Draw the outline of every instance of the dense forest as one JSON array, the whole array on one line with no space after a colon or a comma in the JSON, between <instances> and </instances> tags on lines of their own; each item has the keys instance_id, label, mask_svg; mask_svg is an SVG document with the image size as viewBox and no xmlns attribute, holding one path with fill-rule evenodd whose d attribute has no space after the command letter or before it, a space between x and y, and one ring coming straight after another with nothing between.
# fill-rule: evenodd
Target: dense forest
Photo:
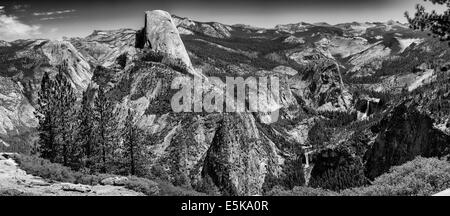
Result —
<instances>
[{"instance_id":1,"label":"dense forest","mask_svg":"<svg viewBox=\"0 0 450 216\"><path fill-rule=\"evenodd\" d=\"M143 138L143 133L134 124L134 114L132 110L128 110L125 124L125 128L118 128L118 120L114 112L114 105L108 98L104 89L100 87L91 101L87 91L83 93L81 102L78 101L71 85L63 74L65 69L64 65L59 67L59 71L53 79L47 72L43 77L41 85L36 113L39 119L39 140L35 150L42 158L67 166L76 170L84 170L90 173L100 172L127 175L141 175L145 173L142 166L145 158L143 148L146 144Z\"/></svg>"}]
</instances>

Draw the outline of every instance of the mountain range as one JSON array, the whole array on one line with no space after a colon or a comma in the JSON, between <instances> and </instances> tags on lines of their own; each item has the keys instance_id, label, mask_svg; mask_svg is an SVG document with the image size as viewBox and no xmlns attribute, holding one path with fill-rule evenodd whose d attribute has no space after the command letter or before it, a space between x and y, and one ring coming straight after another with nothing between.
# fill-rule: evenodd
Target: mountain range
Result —
<instances>
[{"instance_id":1,"label":"mountain range","mask_svg":"<svg viewBox=\"0 0 450 216\"><path fill-rule=\"evenodd\" d=\"M270 29L241 25L229 25L213 22L200 22L159 11L146 12L143 29L99 30L84 38L65 38L61 40L32 39L0 42L0 151L31 153L36 142L38 121L35 111L43 73L56 74L58 65L67 64L65 75L80 98L84 91L95 95L99 87L107 88L107 96L114 104L120 127L124 127L127 109L133 109L137 114L134 124L145 132L148 154L147 168L157 170L174 185L191 187L197 190L206 183L221 195L262 195L278 184L288 188L307 186L338 190L362 186L388 171L391 167L403 164L417 157L442 157L450 153L450 50L447 45L423 32L413 31L407 25L392 21L384 23L347 23L335 25L324 23L299 23L279 25ZM270 124L265 113L176 113L171 110L170 100L174 93L170 86L174 77L181 76L191 79L198 75L206 77L217 77L223 80L227 77L276 76L280 81L280 119ZM339 169L363 180L353 183L344 182L337 186L330 186L322 179ZM155 57L155 52L164 54Z\"/></svg>"}]
</instances>

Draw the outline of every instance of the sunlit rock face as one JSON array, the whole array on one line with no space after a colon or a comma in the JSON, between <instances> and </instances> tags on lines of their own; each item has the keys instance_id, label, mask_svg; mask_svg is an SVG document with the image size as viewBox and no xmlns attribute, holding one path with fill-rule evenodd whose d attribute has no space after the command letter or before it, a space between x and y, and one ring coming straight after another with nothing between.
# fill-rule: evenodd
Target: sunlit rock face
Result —
<instances>
[{"instance_id":1,"label":"sunlit rock face","mask_svg":"<svg viewBox=\"0 0 450 216\"><path fill-rule=\"evenodd\" d=\"M303 23L278 26L274 29L264 29L241 25L230 26L212 22L204 23L175 16L163 11L146 11L144 29L97 30L87 37L65 39L61 41L39 40L0 41L0 146L14 145L9 136L24 136L38 126L33 113L42 75L46 72L55 75L59 64L67 63L68 69L65 74L79 93L87 89L93 96L98 86L104 87L110 100L114 102L116 115L119 119L119 127L123 127L128 110L132 109L137 114L135 124L146 134L147 169L159 171L166 180L176 185L198 189L207 184L221 194L236 195L261 195L275 185L291 188L304 185L303 164L303 146L314 145L314 133L325 131L330 133L318 134L329 139L309 149L319 153L311 156L310 166L318 165L312 173L313 180L317 174L340 165L339 161L363 162L367 177L376 177L395 165L409 160L418 155L440 156L440 152L448 152L450 116L442 110L448 110L448 87L430 88L429 93L416 97L426 101L412 106L409 101L403 105L389 103L383 95L373 95L372 91L397 94L406 86L406 94L422 90L439 79L439 70L423 66L420 71L411 71L380 77L369 83L354 83L349 78L369 77L385 66L386 61L404 59L417 52L445 59L445 53L435 54L436 47L427 45L430 39L420 41L421 36L394 23L381 24L355 23L336 25ZM204 94L214 92L233 99L235 95L225 95L226 85L213 83L210 77L217 77L225 82L225 77L261 77L274 76L279 79L279 92L261 91L266 95L279 93L279 101L267 100L260 105L278 113L273 117L270 112L215 113L199 112L174 112L171 106L171 99L178 90L170 88L175 77L183 77L184 82L192 82L196 75L209 75L202 87ZM147 53L163 54L152 59L146 58ZM367 98L357 93L360 89L367 90ZM407 65L413 62L400 61Z\"/></svg>"},{"instance_id":2,"label":"sunlit rock face","mask_svg":"<svg viewBox=\"0 0 450 216\"><path fill-rule=\"evenodd\" d=\"M313 109L320 111L345 111L350 109L352 104L352 96L345 85L343 84L339 68L334 63L318 59L314 62L313 67L301 74L295 76L290 80L292 93L305 102L305 105Z\"/></svg>"},{"instance_id":3,"label":"sunlit rock face","mask_svg":"<svg viewBox=\"0 0 450 216\"><path fill-rule=\"evenodd\" d=\"M417 108L410 105L407 101L399 105L373 129L378 135L365 155L366 163L366 175L370 178L374 178L389 170L390 166L402 164L413 159L418 156L431 157L441 157L450 153L450 136L434 126L435 121L429 116L417 110Z\"/></svg>"},{"instance_id":4,"label":"sunlit rock face","mask_svg":"<svg viewBox=\"0 0 450 216\"><path fill-rule=\"evenodd\" d=\"M79 52L75 48L70 42L66 41L51 41L46 43L42 48L44 54L49 60L49 64L55 67L59 65L65 64L67 68L66 73L67 76L72 83L75 88L81 91L85 90L90 82L92 75L91 71L91 67L84 56Z\"/></svg>"},{"instance_id":5,"label":"sunlit rock face","mask_svg":"<svg viewBox=\"0 0 450 216\"><path fill-rule=\"evenodd\" d=\"M158 10L153 11L147 11L145 15L145 25L144 30L146 35L146 39L149 45L154 51L163 53L165 56L163 62L170 64L174 64L178 66L187 68L192 69L192 64L188 54L181 39L178 31L174 23L170 14L164 11Z\"/></svg>"},{"instance_id":6,"label":"sunlit rock face","mask_svg":"<svg viewBox=\"0 0 450 216\"><path fill-rule=\"evenodd\" d=\"M137 31L132 29L121 29L117 30L96 30L90 35L85 38L74 38L68 39L86 59L90 65L99 65L105 67L115 67L119 56L123 55L127 55L127 64L131 63L132 60L135 59L137 53L136 44L136 35Z\"/></svg>"},{"instance_id":7,"label":"sunlit rock face","mask_svg":"<svg viewBox=\"0 0 450 216\"><path fill-rule=\"evenodd\" d=\"M8 143L8 138L15 136L20 136L20 134L30 132L33 128L37 127L38 121L34 114L35 109L29 102L26 97L22 94L23 88L20 84L14 82L6 78L0 77L0 145L9 146L15 143Z\"/></svg>"},{"instance_id":8,"label":"sunlit rock face","mask_svg":"<svg viewBox=\"0 0 450 216\"><path fill-rule=\"evenodd\" d=\"M179 31L180 34L185 35L192 35L196 34L205 35L210 37L226 39L232 37L231 31L234 29L230 26L215 22L211 22L205 23L195 21L185 18L179 17L175 15L171 15L175 25Z\"/></svg>"}]
</instances>

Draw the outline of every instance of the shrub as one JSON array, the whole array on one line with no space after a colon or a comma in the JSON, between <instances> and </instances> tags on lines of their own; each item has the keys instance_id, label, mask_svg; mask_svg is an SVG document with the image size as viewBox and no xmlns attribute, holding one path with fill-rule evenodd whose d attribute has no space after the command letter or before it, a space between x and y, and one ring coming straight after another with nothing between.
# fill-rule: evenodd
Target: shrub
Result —
<instances>
[{"instance_id":1,"label":"shrub","mask_svg":"<svg viewBox=\"0 0 450 216\"><path fill-rule=\"evenodd\" d=\"M39 176L43 178L55 181L65 182L69 182L73 183L76 179L73 171L68 168L56 163L52 163L48 160L36 157L19 155L14 155L14 160L18 163L20 167L28 173Z\"/></svg>"},{"instance_id":2,"label":"shrub","mask_svg":"<svg viewBox=\"0 0 450 216\"><path fill-rule=\"evenodd\" d=\"M271 196L429 196L450 188L450 163L447 161L434 158L429 158L417 157L416 159L402 165L394 167L387 173L382 175L374 180L370 186L359 187L343 190L340 192L336 192L320 188L300 187L296 187L291 190L287 190L279 186L274 187L273 189L265 194Z\"/></svg>"},{"instance_id":3,"label":"shrub","mask_svg":"<svg viewBox=\"0 0 450 216\"><path fill-rule=\"evenodd\" d=\"M121 66L122 69L124 69L126 65L127 61L127 54L129 53L124 53L120 55L116 60L117 64Z\"/></svg>"},{"instance_id":4,"label":"shrub","mask_svg":"<svg viewBox=\"0 0 450 216\"><path fill-rule=\"evenodd\" d=\"M154 196L159 194L159 189L158 184L148 179L147 179L133 176L129 177L127 182L125 183L125 187L131 190L143 193L144 194L150 196Z\"/></svg>"},{"instance_id":5,"label":"shrub","mask_svg":"<svg viewBox=\"0 0 450 216\"><path fill-rule=\"evenodd\" d=\"M335 169L329 169L320 176L315 178L311 179L310 185L315 188L318 187L335 191L339 191L347 188L356 187L362 186L367 184L368 182L367 178L364 175L362 167L352 165L350 166L342 166Z\"/></svg>"},{"instance_id":6,"label":"shrub","mask_svg":"<svg viewBox=\"0 0 450 216\"><path fill-rule=\"evenodd\" d=\"M295 187L291 190L287 190L282 187L278 186L276 186L270 191L265 195L272 196L335 196L339 195L339 193L332 191L324 189L318 188L302 187Z\"/></svg>"},{"instance_id":7,"label":"shrub","mask_svg":"<svg viewBox=\"0 0 450 216\"><path fill-rule=\"evenodd\" d=\"M163 58L164 58L164 54L160 52L157 52L152 50L148 50L148 52L144 54L144 56L142 58L143 61L158 62L162 62Z\"/></svg>"},{"instance_id":8,"label":"shrub","mask_svg":"<svg viewBox=\"0 0 450 216\"><path fill-rule=\"evenodd\" d=\"M34 194L20 191L15 189L0 189L0 197L5 196L34 196Z\"/></svg>"},{"instance_id":9,"label":"shrub","mask_svg":"<svg viewBox=\"0 0 450 216\"><path fill-rule=\"evenodd\" d=\"M156 180L157 183L160 190L160 195L167 196L204 196L207 194L197 192L193 190L180 187L176 187L169 183L164 181Z\"/></svg>"},{"instance_id":10,"label":"shrub","mask_svg":"<svg viewBox=\"0 0 450 216\"><path fill-rule=\"evenodd\" d=\"M399 166L394 167L387 173L382 175L374 180L371 186L350 189L343 191L341 195L352 195L375 196L428 196L450 188L450 163L447 161L441 160L434 158L425 158L419 157L414 160Z\"/></svg>"},{"instance_id":11,"label":"shrub","mask_svg":"<svg viewBox=\"0 0 450 216\"><path fill-rule=\"evenodd\" d=\"M326 121L321 120L316 123L308 132L308 140L310 144L311 145L315 147L319 147L324 145L329 142L332 136L333 130L332 128L329 128Z\"/></svg>"},{"instance_id":12,"label":"shrub","mask_svg":"<svg viewBox=\"0 0 450 216\"><path fill-rule=\"evenodd\" d=\"M167 65L173 69L174 70L183 73L187 74L189 69L189 67L184 61L180 59L167 58L163 59L163 63Z\"/></svg>"},{"instance_id":13,"label":"shrub","mask_svg":"<svg viewBox=\"0 0 450 216\"><path fill-rule=\"evenodd\" d=\"M221 195L221 193L220 191L214 183L212 179L209 175L205 175L202 180L197 183L194 188L196 189L194 190L213 196L217 196Z\"/></svg>"},{"instance_id":14,"label":"shrub","mask_svg":"<svg viewBox=\"0 0 450 216\"><path fill-rule=\"evenodd\" d=\"M111 177L115 177L115 175L107 174L88 174L81 172L74 171L67 167L65 167L59 164L52 163L48 160L40 158L36 156L29 156L16 154L13 159L18 163L20 168L33 175L39 176L46 179L61 182L65 182L77 184L94 185L100 184L102 180ZM127 181L124 186L125 188L139 192L151 196L158 195L181 196L194 196L207 195L205 194L196 192L191 189L176 187L169 183L161 180L153 181L149 179L133 176L129 176Z\"/></svg>"}]
</instances>

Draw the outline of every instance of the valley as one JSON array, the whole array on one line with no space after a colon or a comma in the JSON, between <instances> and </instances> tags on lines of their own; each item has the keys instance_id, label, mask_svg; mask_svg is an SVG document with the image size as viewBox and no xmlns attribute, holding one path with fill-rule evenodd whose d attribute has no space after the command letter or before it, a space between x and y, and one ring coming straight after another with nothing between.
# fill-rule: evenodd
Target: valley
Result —
<instances>
[{"instance_id":1,"label":"valley","mask_svg":"<svg viewBox=\"0 0 450 216\"><path fill-rule=\"evenodd\" d=\"M39 142L40 119L37 113L41 109L43 80L66 79L74 96L73 108L77 110L74 131L83 126L95 113L83 115L90 106L94 111L106 103L111 111L109 125L114 128L113 134L120 134L124 131L135 131L140 143L138 168L128 171L128 164L115 160L122 157L128 139L127 135L111 138L107 167L87 167L90 159L82 158L72 169L86 169L126 176L131 175L167 182L174 186L210 195L276 195L283 194L312 195L374 195L369 191L387 181L388 175L409 166L428 167L428 163L439 164L439 171L448 169L444 164L450 151L450 50L447 44L396 21L369 23L317 24L303 23L278 25L273 28L260 28L243 25L227 25L215 22L200 22L158 10L143 13L143 29L98 30L86 37L66 38L59 40L32 39L0 42L0 152L35 153ZM187 83L194 83L195 78L204 78L206 83L201 87L204 94L223 94L225 88L207 77L217 77L225 83L227 77L260 77L273 76L280 80L279 102L267 100L262 106L279 108L279 119L263 112L173 112L170 99L177 93L171 86L173 79L180 77ZM430 195L450 187L450 179L427 191L409 195ZM73 138L70 143L83 149L90 137L82 136L83 141ZM119 195L140 195L119 189ZM386 195L404 195L401 189L398 193Z\"/></svg>"}]
</instances>

